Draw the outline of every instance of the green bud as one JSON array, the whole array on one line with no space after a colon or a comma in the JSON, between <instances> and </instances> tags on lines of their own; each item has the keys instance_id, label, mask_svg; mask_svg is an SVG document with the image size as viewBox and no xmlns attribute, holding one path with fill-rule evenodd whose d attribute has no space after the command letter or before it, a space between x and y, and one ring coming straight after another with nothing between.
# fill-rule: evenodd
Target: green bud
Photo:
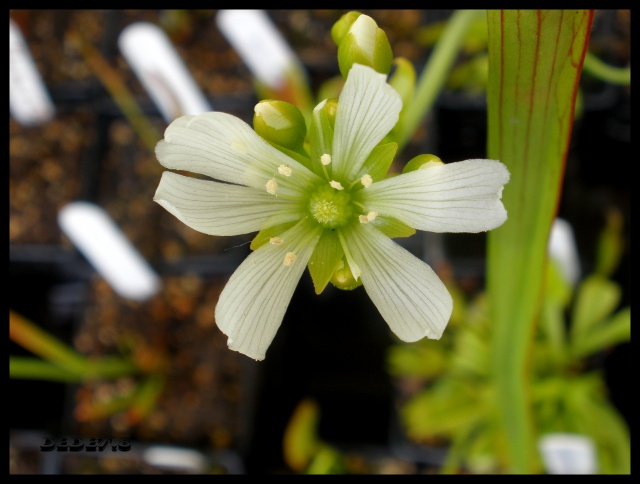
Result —
<instances>
[{"instance_id":1,"label":"green bud","mask_svg":"<svg viewBox=\"0 0 640 484\"><path fill-rule=\"evenodd\" d=\"M378 72L385 74L390 72L393 59L392 49L384 31L378 27L375 21L369 16L363 14L358 16L340 42L338 49L338 61L341 74L345 79L354 62L371 67Z\"/></svg>"},{"instance_id":2,"label":"green bud","mask_svg":"<svg viewBox=\"0 0 640 484\"><path fill-rule=\"evenodd\" d=\"M417 156L412 159L405 165L403 169L403 173L408 173L420 169L426 169L435 166L444 164L438 156L431 154L422 154Z\"/></svg>"},{"instance_id":3,"label":"green bud","mask_svg":"<svg viewBox=\"0 0 640 484\"><path fill-rule=\"evenodd\" d=\"M343 257L343 261L341 267L335 271L331 278L330 282L339 289L344 290L352 290L362 285L362 281L361 278L357 280L354 277L351 271L349 266Z\"/></svg>"},{"instance_id":4,"label":"green bud","mask_svg":"<svg viewBox=\"0 0 640 484\"><path fill-rule=\"evenodd\" d=\"M362 14L356 11L352 11L343 15L334 25L331 30L331 34L332 38L338 47L342 41L357 18Z\"/></svg>"},{"instance_id":5,"label":"green bud","mask_svg":"<svg viewBox=\"0 0 640 484\"><path fill-rule=\"evenodd\" d=\"M284 147L293 151L300 151L306 136L306 125L304 117L298 108L288 102L277 100L262 100L254 108L253 126L256 133L266 140L280 146Z\"/></svg>"}]
</instances>

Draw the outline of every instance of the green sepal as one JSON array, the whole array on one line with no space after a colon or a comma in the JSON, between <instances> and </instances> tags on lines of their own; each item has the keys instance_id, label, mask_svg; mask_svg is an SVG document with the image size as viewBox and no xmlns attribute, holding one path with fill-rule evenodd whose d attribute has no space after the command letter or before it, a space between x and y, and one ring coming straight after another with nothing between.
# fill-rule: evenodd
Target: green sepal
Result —
<instances>
[{"instance_id":1,"label":"green sepal","mask_svg":"<svg viewBox=\"0 0 640 484\"><path fill-rule=\"evenodd\" d=\"M340 45L342 41L349 31L351 27L356 20L362 13L355 11L351 11L341 16L339 20L334 24L331 30L331 35L334 42L336 46Z\"/></svg>"},{"instance_id":2,"label":"green sepal","mask_svg":"<svg viewBox=\"0 0 640 484\"><path fill-rule=\"evenodd\" d=\"M376 146L368 157L360 171L358 177L360 177L366 174L370 175L374 182L383 180L392 164L398 148L398 144L394 142L384 143ZM359 183L356 187L363 187Z\"/></svg>"},{"instance_id":3,"label":"green sepal","mask_svg":"<svg viewBox=\"0 0 640 484\"><path fill-rule=\"evenodd\" d=\"M322 235L309 261L308 266L309 270L314 286L316 294L321 294L331 279L335 271L341 266L344 253L336 232L331 230L324 230Z\"/></svg>"},{"instance_id":4,"label":"green sepal","mask_svg":"<svg viewBox=\"0 0 640 484\"><path fill-rule=\"evenodd\" d=\"M323 168L320 159L323 154L332 154L332 150L334 131L335 115L337 108L337 100L333 99L328 99L317 105L313 112L309 134L309 139L311 150L311 166L308 167L320 177L325 178ZM330 165L326 168L330 170Z\"/></svg>"},{"instance_id":5,"label":"green sepal","mask_svg":"<svg viewBox=\"0 0 640 484\"><path fill-rule=\"evenodd\" d=\"M392 217L382 215L378 215L371 223L389 238L399 238L412 236L416 233L415 229Z\"/></svg>"},{"instance_id":6,"label":"green sepal","mask_svg":"<svg viewBox=\"0 0 640 484\"><path fill-rule=\"evenodd\" d=\"M282 146L272 142L268 140L266 140L270 145L279 150L279 151L292 158L313 172L312 163L308 156L307 156L302 148L302 153L288 149Z\"/></svg>"},{"instance_id":7,"label":"green sepal","mask_svg":"<svg viewBox=\"0 0 640 484\"><path fill-rule=\"evenodd\" d=\"M420 169L425 169L429 167L437 165L444 164L438 156L431 154L422 154L417 156L412 159L405 165L403 169L403 173L408 173Z\"/></svg>"},{"instance_id":8,"label":"green sepal","mask_svg":"<svg viewBox=\"0 0 640 484\"><path fill-rule=\"evenodd\" d=\"M256 250L261 246L269 242L272 237L275 237L280 235L287 230L295 225L298 221L289 222L268 227L259 231L252 241L250 245L250 250Z\"/></svg>"}]
</instances>

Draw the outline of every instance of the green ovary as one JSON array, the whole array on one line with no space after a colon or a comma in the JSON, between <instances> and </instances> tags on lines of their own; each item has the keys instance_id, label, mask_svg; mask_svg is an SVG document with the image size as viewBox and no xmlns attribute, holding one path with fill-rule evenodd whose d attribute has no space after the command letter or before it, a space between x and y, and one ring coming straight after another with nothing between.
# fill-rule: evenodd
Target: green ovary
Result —
<instances>
[{"instance_id":1,"label":"green ovary","mask_svg":"<svg viewBox=\"0 0 640 484\"><path fill-rule=\"evenodd\" d=\"M338 190L332 187L328 184L324 184L316 188L310 197L308 204L308 210L316 221L324 227L332 229L346 225L354 212L352 206L350 194L345 190Z\"/></svg>"}]
</instances>

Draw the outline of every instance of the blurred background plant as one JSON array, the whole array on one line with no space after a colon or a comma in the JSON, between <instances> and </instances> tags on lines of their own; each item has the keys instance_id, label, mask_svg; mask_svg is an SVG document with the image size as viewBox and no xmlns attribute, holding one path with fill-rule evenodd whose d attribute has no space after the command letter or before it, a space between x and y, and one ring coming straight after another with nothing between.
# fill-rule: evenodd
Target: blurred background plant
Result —
<instances>
[{"instance_id":1,"label":"blurred background plant","mask_svg":"<svg viewBox=\"0 0 640 484\"><path fill-rule=\"evenodd\" d=\"M626 422L609 399L602 364L602 356L618 345L630 340L630 307L619 308L621 287L609 279L621 256L620 214L613 212L598 242L599 253L594 272L581 279L575 287L559 267L557 258L549 258L544 297L533 340L530 379L534 425L537 439L551 433L568 433L590 436L597 450L597 472L605 474L630 473L630 437ZM490 347L492 325L485 291L469 297L450 279L447 285L457 297L457 310L452 318L450 330L441 342L425 341L410 345L398 344L389 349L388 370L396 381L400 416L404 431L410 441L433 446L446 445L449 452L440 472L496 473L504 471L500 464L506 443L501 437L495 411L497 394L490 370Z\"/></svg>"},{"instance_id":2,"label":"blurred background plant","mask_svg":"<svg viewBox=\"0 0 640 484\"><path fill-rule=\"evenodd\" d=\"M35 356L11 355L9 359L10 378L57 382L69 384L88 385L94 382L110 383L111 391L104 391L96 398L86 398L79 402L75 410L75 416L80 421L107 418L117 413L121 413L128 426L133 426L148 416L163 388L168 361L159 349L144 345L131 334L123 334L118 338L121 351L121 356L86 356L16 312L10 310L10 339Z\"/></svg>"}]
</instances>

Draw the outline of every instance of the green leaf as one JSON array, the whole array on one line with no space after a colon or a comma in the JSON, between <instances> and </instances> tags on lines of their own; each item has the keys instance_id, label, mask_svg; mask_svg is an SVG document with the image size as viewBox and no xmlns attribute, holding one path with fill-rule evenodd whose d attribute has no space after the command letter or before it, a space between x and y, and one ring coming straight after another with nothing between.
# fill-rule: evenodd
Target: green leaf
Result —
<instances>
[{"instance_id":1,"label":"green leaf","mask_svg":"<svg viewBox=\"0 0 640 484\"><path fill-rule=\"evenodd\" d=\"M630 308L628 307L615 314L611 319L594 326L572 344L572 353L574 358L578 359L583 358L591 354L630 340Z\"/></svg>"},{"instance_id":2,"label":"green leaf","mask_svg":"<svg viewBox=\"0 0 640 484\"><path fill-rule=\"evenodd\" d=\"M477 387L473 388L466 382L455 381L450 378L437 382L414 397L402 408L401 414L409 436L415 439L421 439L440 436L449 437L465 430L487 416L487 409L481 400Z\"/></svg>"},{"instance_id":3,"label":"green leaf","mask_svg":"<svg viewBox=\"0 0 640 484\"><path fill-rule=\"evenodd\" d=\"M623 218L619 210L615 209L611 209L607 214L605 227L601 233L598 240L595 270L596 273L605 277L610 277L618 266L623 255L624 243L622 234Z\"/></svg>"},{"instance_id":4,"label":"green leaf","mask_svg":"<svg viewBox=\"0 0 640 484\"><path fill-rule=\"evenodd\" d=\"M394 345L389 349L387 357L387 371L393 376L407 378L419 378L430 379L442 373L446 368L447 356L438 342L430 341L425 341L424 343L404 344Z\"/></svg>"},{"instance_id":5,"label":"green leaf","mask_svg":"<svg viewBox=\"0 0 640 484\"><path fill-rule=\"evenodd\" d=\"M341 265L344 252L336 232L329 230L325 230L322 235L309 261L308 266L313 282L316 294L321 294L331 279L334 273Z\"/></svg>"},{"instance_id":6,"label":"green leaf","mask_svg":"<svg viewBox=\"0 0 640 484\"><path fill-rule=\"evenodd\" d=\"M549 235L560 198L560 192L573 121L574 107L582 65L593 18L593 11L583 10L488 10L489 81L487 92L488 116L488 157L502 161L509 169L512 178L503 193L503 201L509 218L502 226L488 233L487 283L493 333L491 353L502 430L508 443L508 471L514 473L529 473L534 471L535 453L531 416L527 398L528 363L535 319L540 310Z\"/></svg>"},{"instance_id":7,"label":"green leaf","mask_svg":"<svg viewBox=\"0 0 640 484\"><path fill-rule=\"evenodd\" d=\"M621 290L618 284L614 282L597 275L591 275L583 280L578 288L574 305L572 316L571 336L573 340L577 341L595 325L601 322L606 318L613 313L619 303L621 296Z\"/></svg>"}]
</instances>

